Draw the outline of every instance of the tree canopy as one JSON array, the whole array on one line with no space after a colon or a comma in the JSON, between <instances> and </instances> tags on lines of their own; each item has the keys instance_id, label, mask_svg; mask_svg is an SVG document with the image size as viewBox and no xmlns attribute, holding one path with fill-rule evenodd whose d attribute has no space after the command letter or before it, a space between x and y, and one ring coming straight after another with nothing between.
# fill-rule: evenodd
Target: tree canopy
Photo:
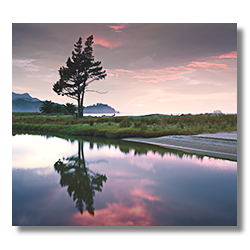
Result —
<instances>
[{"instance_id":1,"label":"tree canopy","mask_svg":"<svg viewBox=\"0 0 250 250\"><path fill-rule=\"evenodd\" d=\"M78 41L74 44L74 48L71 58L69 57L66 63L66 66L60 67L59 71L60 79L53 85L53 89L58 95L67 96L73 99L77 100L78 106L78 116L81 117L83 116L83 105L84 95L86 91L90 91L100 93L104 93L94 90L88 89L89 84L94 81L103 79L107 76L106 72L101 65L101 61L94 61L93 50L92 46L94 42L93 41L93 34L86 39L84 50L82 44L82 38L80 37Z\"/></svg>"},{"instance_id":2,"label":"tree canopy","mask_svg":"<svg viewBox=\"0 0 250 250\"><path fill-rule=\"evenodd\" d=\"M42 102L42 104L39 109L42 113L52 113L52 110L55 104L51 101L45 100L47 101Z\"/></svg>"}]
</instances>

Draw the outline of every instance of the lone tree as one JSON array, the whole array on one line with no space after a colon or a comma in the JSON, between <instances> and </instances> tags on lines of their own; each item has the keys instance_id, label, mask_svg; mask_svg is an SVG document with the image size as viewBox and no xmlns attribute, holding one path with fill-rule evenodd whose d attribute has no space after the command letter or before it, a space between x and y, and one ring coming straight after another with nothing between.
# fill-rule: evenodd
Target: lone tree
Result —
<instances>
[{"instance_id":1,"label":"lone tree","mask_svg":"<svg viewBox=\"0 0 250 250\"><path fill-rule=\"evenodd\" d=\"M58 95L67 96L78 101L78 117L83 117L83 104L84 96L85 92L90 91L102 94L106 93L93 90L88 89L89 84L94 81L103 79L107 76L106 72L101 65L101 61L94 61L93 50L92 46L93 42L93 34L86 39L84 50L82 50L82 40L81 36L74 46L74 51L72 51L72 59L69 57L66 63L66 67L61 67L59 70L60 79L53 85L53 89Z\"/></svg>"}]
</instances>

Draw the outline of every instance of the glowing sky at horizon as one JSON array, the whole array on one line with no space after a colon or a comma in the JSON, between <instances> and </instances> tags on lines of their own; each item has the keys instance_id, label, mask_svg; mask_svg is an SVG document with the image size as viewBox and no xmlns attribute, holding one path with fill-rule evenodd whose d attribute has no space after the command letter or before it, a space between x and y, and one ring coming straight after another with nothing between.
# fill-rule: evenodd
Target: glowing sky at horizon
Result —
<instances>
[{"instance_id":1,"label":"glowing sky at horizon","mask_svg":"<svg viewBox=\"0 0 250 250\"><path fill-rule=\"evenodd\" d=\"M94 93L86 93L84 102L85 106L101 102L109 105L121 112L138 114L159 113L167 114L190 113L204 113L219 110L225 113L237 113L237 24L231 24L117 24L36 24L12 24L12 91L16 93L27 93L41 100L51 100L58 103L77 102L70 98L59 96L52 90L53 85L59 78L58 69L65 64L73 49L73 45L81 36L84 42L89 35L94 34L94 52L95 60L100 60L107 73L106 80L96 81L91 84L89 88L101 91L108 91L108 94L101 95Z\"/></svg>"}]
</instances>

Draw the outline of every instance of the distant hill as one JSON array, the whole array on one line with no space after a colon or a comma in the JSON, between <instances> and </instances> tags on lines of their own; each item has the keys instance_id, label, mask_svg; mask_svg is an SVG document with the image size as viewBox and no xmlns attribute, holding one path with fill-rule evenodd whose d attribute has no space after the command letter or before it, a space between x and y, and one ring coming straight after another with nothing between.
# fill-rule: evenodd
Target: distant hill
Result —
<instances>
[{"instance_id":1,"label":"distant hill","mask_svg":"<svg viewBox=\"0 0 250 250\"><path fill-rule=\"evenodd\" d=\"M41 101L37 101L30 98L22 97L21 98L17 98L13 100L12 101L12 112L39 112L39 109L42 103Z\"/></svg>"},{"instance_id":2,"label":"distant hill","mask_svg":"<svg viewBox=\"0 0 250 250\"><path fill-rule=\"evenodd\" d=\"M12 92L12 100L19 98L26 98L31 99L35 101L40 101L40 100L36 98L32 98L28 93L20 94L19 94Z\"/></svg>"},{"instance_id":3,"label":"distant hill","mask_svg":"<svg viewBox=\"0 0 250 250\"><path fill-rule=\"evenodd\" d=\"M222 114L222 111L220 110L214 110L213 114Z\"/></svg>"},{"instance_id":4,"label":"distant hill","mask_svg":"<svg viewBox=\"0 0 250 250\"><path fill-rule=\"evenodd\" d=\"M113 108L107 105L108 104L97 103L96 105L88 106L84 108L84 113L120 113L117 111Z\"/></svg>"},{"instance_id":5,"label":"distant hill","mask_svg":"<svg viewBox=\"0 0 250 250\"><path fill-rule=\"evenodd\" d=\"M43 102L36 98L32 98L28 93L20 94L19 94L12 92L12 112L40 112L39 109ZM107 105L107 104L98 103L95 105L85 107L84 112L85 113L120 113L117 111L113 108ZM59 106L60 104L55 103Z\"/></svg>"}]
</instances>

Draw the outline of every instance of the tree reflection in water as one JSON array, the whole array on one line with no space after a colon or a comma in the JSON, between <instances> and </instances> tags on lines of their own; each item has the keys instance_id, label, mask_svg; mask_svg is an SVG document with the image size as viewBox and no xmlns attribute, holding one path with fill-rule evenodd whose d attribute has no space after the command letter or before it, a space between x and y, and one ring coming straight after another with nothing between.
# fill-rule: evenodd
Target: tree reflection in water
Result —
<instances>
[{"instance_id":1,"label":"tree reflection in water","mask_svg":"<svg viewBox=\"0 0 250 250\"><path fill-rule=\"evenodd\" d=\"M72 156L62 160L60 158L54 165L55 170L61 175L60 185L63 187L68 186L67 190L71 198L73 193L73 200L76 201L76 207L82 215L84 203L86 204L86 208L89 213L94 216L94 207L93 207L95 191L102 191L103 181L106 182L107 178L106 175L102 175L97 173L92 172L91 170L86 167L83 150L83 142L78 140L78 156Z\"/></svg>"}]
</instances>

